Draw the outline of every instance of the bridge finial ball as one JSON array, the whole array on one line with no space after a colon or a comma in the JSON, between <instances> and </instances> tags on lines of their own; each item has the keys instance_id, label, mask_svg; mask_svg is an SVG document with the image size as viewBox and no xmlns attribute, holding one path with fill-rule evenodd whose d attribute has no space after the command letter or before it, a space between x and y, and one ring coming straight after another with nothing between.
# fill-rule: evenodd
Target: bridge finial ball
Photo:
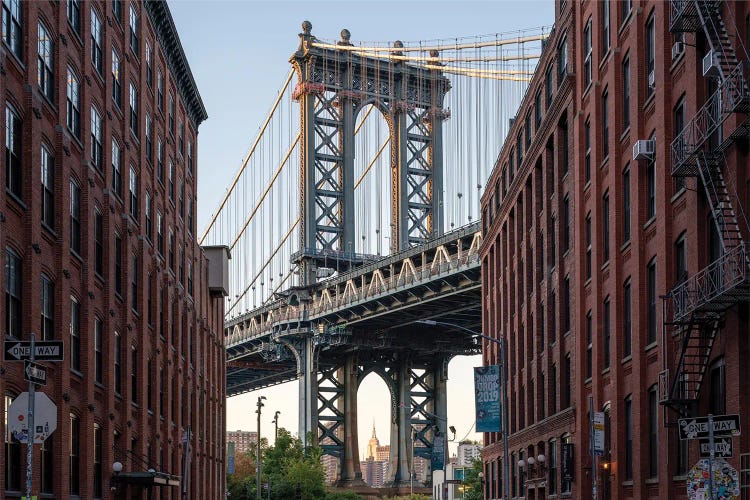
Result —
<instances>
[{"instance_id":1,"label":"bridge finial ball","mask_svg":"<svg viewBox=\"0 0 750 500\"><path fill-rule=\"evenodd\" d=\"M435 58L439 57L439 51L435 49L431 50L430 51L430 57Z\"/></svg>"},{"instance_id":2,"label":"bridge finial ball","mask_svg":"<svg viewBox=\"0 0 750 500\"><path fill-rule=\"evenodd\" d=\"M302 22L302 29L305 34L308 35L311 33L312 28L312 24L310 21L306 20Z\"/></svg>"},{"instance_id":3,"label":"bridge finial ball","mask_svg":"<svg viewBox=\"0 0 750 500\"><path fill-rule=\"evenodd\" d=\"M403 42L399 40L396 40L393 45L394 48L403 48Z\"/></svg>"},{"instance_id":4,"label":"bridge finial ball","mask_svg":"<svg viewBox=\"0 0 750 500\"><path fill-rule=\"evenodd\" d=\"M342 29L340 34L342 42L349 42L351 37L351 34L349 30L347 29Z\"/></svg>"}]
</instances>

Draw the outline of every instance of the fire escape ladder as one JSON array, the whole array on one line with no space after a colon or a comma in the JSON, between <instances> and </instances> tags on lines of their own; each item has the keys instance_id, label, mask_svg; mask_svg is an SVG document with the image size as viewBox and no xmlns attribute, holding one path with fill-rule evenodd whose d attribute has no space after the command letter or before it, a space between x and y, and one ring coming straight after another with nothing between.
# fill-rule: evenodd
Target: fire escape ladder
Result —
<instances>
[{"instance_id":1,"label":"fire escape ladder","mask_svg":"<svg viewBox=\"0 0 750 500\"><path fill-rule=\"evenodd\" d=\"M696 160L701 180L705 190L711 211L712 217L717 230L722 248L722 254L742 243L742 236L735 211L723 176L722 167L724 160L724 153L704 153L700 152Z\"/></svg>"},{"instance_id":2,"label":"fire escape ladder","mask_svg":"<svg viewBox=\"0 0 750 500\"><path fill-rule=\"evenodd\" d=\"M697 13L702 25L713 54L715 54L719 61L718 67L722 83L724 82L729 74L737 67L738 63L737 57L721 14L721 2L717 1L711 1L695 0Z\"/></svg>"}]
</instances>

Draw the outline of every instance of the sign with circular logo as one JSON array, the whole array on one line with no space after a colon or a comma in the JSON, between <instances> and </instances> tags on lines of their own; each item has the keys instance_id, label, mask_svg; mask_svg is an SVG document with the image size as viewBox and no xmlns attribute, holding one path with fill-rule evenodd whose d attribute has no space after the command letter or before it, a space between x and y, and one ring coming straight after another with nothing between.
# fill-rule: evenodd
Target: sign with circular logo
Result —
<instances>
[{"instance_id":1,"label":"sign with circular logo","mask_svg":"<svg viewBox=\"0 0 750 500\"><path fill-rule=\"evenodd\" d=\"M739 486L739 476L737 471L723 459L719 458L714 458L712 466L712 471L709 470L709 459L700 459L688 473L686 482L688 498L692 500L733 500L739 498L740 491ZM713 499L709 493L709 477L713 477Z\"/></svg>"}]
</instances>

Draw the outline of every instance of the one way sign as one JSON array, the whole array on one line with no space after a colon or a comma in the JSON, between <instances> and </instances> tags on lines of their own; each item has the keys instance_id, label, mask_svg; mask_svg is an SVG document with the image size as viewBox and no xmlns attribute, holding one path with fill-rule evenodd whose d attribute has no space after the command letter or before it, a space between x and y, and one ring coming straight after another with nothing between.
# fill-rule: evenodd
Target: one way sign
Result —
<instances>
[{"instance_id":1,"label":"one way sign","mask_svg":"<svg viewBox=\"0 0 750 500\"><path fill-rule=\"evenodd\" d=\"M34 355L35 361L63 361L63 341L41 341L34 343ZM31 342L27 341L4 341L4 361L21 361L30 360L31 356Z\"/></svg>"},{"instance_id":2,"label":"one way sign","mask_svg":"<svg viewBox=\"0 0 750 500\"><path fill-rule=\"evenodd\" d=\"M716 438L714 441L714 457L729 458L733 457L732 438ZM699 439L700 446L699 451L700 458L708 458L710 454L710 445L709 440Z\"/></svg>"},{"instance_id":3,"label":"one way sign","mask_svg":"<svg viewBox=\"0 0 750 500\"><path fill-rule=\"evenodd\" d=\"M24 362L25 367L24 372L24 377L26 381L32 382L38 385L46 385L46 368L43 366L32 362L28 360Z\"/></svg>"},{"instance_id":4,"label":"one way sign","mask_svg":"<svg viewBox=\"0 0 750 500\"><path fill-rule=\"evenodd\" d=\"M678 424L680 439L684 440L699 439L704 439L709 437L708 417L695 417L697 418L679 419ZM740 416L736 415L721 415L713 416L713 433L715 437L732 436L736 436L740 435Z\"/></svg>"}]
</instances>

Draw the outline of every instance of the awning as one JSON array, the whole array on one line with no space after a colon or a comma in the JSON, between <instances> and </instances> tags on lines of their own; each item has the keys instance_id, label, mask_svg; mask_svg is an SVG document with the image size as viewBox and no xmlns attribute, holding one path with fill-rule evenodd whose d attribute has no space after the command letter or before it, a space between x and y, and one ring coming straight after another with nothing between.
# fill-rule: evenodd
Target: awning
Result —
<instances>
[{"instance_id":1,"label":"awning","mask_svg":"<svg viewBox=\"0 0 750 500\"><path fill-rule=\"evenodd\" d=\"M118 474L113 474L112 479L112 483L131 484L148 487L159 486L180 486L180 478L181 477L162 472L147 472L122 472Z\"/></svg>"}]
</instances>

